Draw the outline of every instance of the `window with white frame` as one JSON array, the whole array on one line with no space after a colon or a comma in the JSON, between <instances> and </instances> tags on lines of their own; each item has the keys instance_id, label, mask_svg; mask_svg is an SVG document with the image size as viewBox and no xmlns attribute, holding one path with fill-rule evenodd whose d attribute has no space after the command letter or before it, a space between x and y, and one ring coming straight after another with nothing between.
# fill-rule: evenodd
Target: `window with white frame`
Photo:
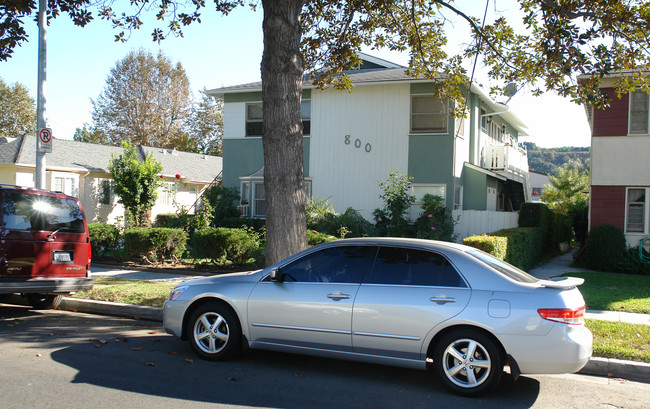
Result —
<instances>
[{"instance_id":1,"label":"window with white frame","mask_svg":"<svg viewBox=\"0 0 650 409\"><path fill-rule=\"evenodd\" d=\"M260 101L256 103L246 103L246 116L245 137L258 137L263 136L263 105ZM311 107L310 100L302 100L300 108L301 112L301 117L303 128L303 135L310 135L310 125Z\"/></svg>"},{"instance_id":2,"label":"window with white frame","mask_svg":"<svg viewBox=\"0 0 650 409\"><path fill-rule=\"evenodd\" d=\"M412 184L410 194L415 197L415 201L411 206L409 210L409 216L411 220L416 220L419 216L422 210L423 200L425 194L431 194L435 196L440 196L443 200L442 205L446 206L446 184Z\"/></svg>"},{"instance_id":3,"label":"window with white frame","mask_svg":"<svg viewBox=\"0 0 650 409\"><path fill-rule=\"evenodd\" d=\"M99 204L107 205L111 204L112 200L113 190L112 184L112 180L108 179L101 179L99 182L98 196L98 200Z\"/></svg>"},{"instance_id":4,"label":"window with white frame","mask_svg":"<svg viewBox=\"0 0 650 409\"><path fill-rule=\"evenodd\" d=\"M260 102L258 103L246 103L246 121L245 134L247 137L254 136L263 136L263 110L262 103Z\"/></svg>"},{"instance_id":5,"label":"window with white frame","mask_svg":"<svg viewBox=\"0 0 650 409\"><path fill-rule=\"evenodd\" d=\"M454 193L454 204L453 208L454 210L458 210L462 209L463 197L463 186L455 186Z\"/></svg>"},{"instance_id":6,"label":"window with white frame","mask_svg":"<svg viewBox=\"0 0 650 409\"><path fill-rule=\"evenodd\" d=\"M647 228L646 223L648 204L647 205L648 189L646 188L627 188L626 205L626 232L631 233L645 233Z\"/></svg>"},{"instance_id":7,"label":"window with white frame","mask_svg":"<svg viewBox=\"0 0 650 409\"><path fill-rule=\"evenodd\" d=\"M650 112L649 108L650 104L649 95L643 92L632 92L630 95L630 103L629 126L629 134L650 134L649 123Z\"/></svg>"},{"instance_id":8,"label":"window with white frame","mask_svg":"<svg viewBox=\"0 0 650 409\"><path fill-rule=\"evenodd\" d=\"M448 128L449 113L448 106L448 100L435 97L431 94L425 95L411 95L410 120L410 131L413 133L448 133Z\"/></svg>"},{"instance_id":9,"label":"window with white frame","mask_svg":"<svg viewBox=\"0 0 650 409\"><path fill-rule=\"evenodd\" d=\"M266 217L265 201L265 197L264 182L253 182L253 217Z\"/></svg>"},{"instance_id":10,"label":"window with white frame","mask_svg":"<svg viewBox=\"0 0 650 409\"><path fill-rule=\"evenodd\" d=\"M68 195L73 196L78 196L77 180L75 177L63 176L54 176L54 190L57 191L62 192Z\"/></svg>"},{"instance_id":11,"label":"window with white frame","mask_svg":"<svg viewBox=\"0 0 650 409\"><path fill-rule=\"evenodd\" d=\"M162 191L160 195L160 204L166 206L170 206L173 204L174 196L176 190L175 187L175 183L171 182L163 182L163 187Z\"/></svg>"}]
</instances>

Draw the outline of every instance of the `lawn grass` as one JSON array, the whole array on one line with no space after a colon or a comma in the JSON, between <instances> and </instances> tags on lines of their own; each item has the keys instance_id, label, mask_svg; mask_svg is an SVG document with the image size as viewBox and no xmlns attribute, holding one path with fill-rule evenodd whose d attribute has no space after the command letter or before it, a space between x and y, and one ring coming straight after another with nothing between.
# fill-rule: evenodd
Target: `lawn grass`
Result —
<instances>
[{"instance_id":1,"label":"lawn grass","mask_svg":"<svg viewBox=\"0 0 650 409\"><path fill-rule=\"evenodd\" d=\"M585 279L585 283L578 287L586 302L587 310L603 310L650 314L650 276L596 272L588 272L584 273L567 273L566 276L580 277Z\"/></svg>"},{"instance_id":2,"label":"lawn grass","mask_svg":"<svg viewBox=\"0 0 650 409\"><path fill-rule=\"evenodd\" d=\"M591 330L594 337L593 346L593 356L650 363L650 326L642 324L633 324L618 322L595 320L587 319L584 324Z\"/></svg>"},{"instance_id":3,"label":"lawn grass","mask_svg":"<svg viewBox=\"0 0 650 409\"><path fill-rule=\"evenodd\" d=\"M162 307L165 300L176 283L127 279L112 277L95 277L95 283L91 290L78 292L71 297L77 298L116 302L147 306Z\"/></svg>"}]
</instances>

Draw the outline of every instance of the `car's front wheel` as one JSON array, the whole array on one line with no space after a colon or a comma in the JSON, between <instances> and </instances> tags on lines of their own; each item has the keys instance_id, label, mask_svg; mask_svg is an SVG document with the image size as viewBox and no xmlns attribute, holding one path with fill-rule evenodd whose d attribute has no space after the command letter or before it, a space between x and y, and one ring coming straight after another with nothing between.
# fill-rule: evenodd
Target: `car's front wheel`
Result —
<instances>
[{"instance_id":1,"label":"car's front wheel","mask_svg":"<svg viewBox=\"0 0 650 409\"><path fill-rule=\"evenodd\" d=\"M457 394L468 396L474 396L487 392L497 385L501 377L503 369L503 360L497 345L486 335L478 331L470 329L463 329L451 332L442 337L437 344L434 351L434 366L436 374L444 385Z\"/></svg>"},{"instance_id":2,"label":"car's front wheel","mask_svg":"<svg viewBox=\"0 0 650 409\"><path fill-rule=\"evenodd\" d=\"M193 312L187 326L187 337L192 347L196 353L204 359L213 360L223 360L232 358L239 354L241 350L241 327L238 319L232 310L219 303L209 303L201 306Z\"/></svg>"},{"instance_id":3,"label":"car's front wheel","mask_svg":"<svg viewBox=\"0 0 650 409\"><path fill-rule=\"evenodd\" d=\"M35 309L49 309L58 307L62 301L63 295L47 294L43 294L31 293L26 295L27 299L30 305Z\"/></svg>"}]
</instances>

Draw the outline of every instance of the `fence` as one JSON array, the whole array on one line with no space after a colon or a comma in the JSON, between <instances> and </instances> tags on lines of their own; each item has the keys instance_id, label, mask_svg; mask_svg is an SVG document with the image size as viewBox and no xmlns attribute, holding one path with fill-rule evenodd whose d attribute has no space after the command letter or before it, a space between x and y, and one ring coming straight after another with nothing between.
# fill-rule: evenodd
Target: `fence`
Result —
<instances>
[{"instance_id":1,"label":"fence","mask_svg":"<svg viewBox=\"0 0 650 409\"><path fill-rule=\"evenodd\" d=\"M517 227L518 223L518 212L487 211L469 210L454 210L452 213L453 219L457 222L454 229L458 242L462 242L462 239L470 236L475 235L493 232L501 229L508 228Z\"/></svg>"}]
</instances>

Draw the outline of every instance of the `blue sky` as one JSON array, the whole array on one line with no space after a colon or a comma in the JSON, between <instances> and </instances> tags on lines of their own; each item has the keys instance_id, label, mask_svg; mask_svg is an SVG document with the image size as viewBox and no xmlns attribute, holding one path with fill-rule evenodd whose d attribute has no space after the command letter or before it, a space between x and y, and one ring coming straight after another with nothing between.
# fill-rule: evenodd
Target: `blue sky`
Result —
<instances>
[{"instance_id":1,"label":"blue sky","mask_svg":"<svg viewBox=\"0 0 650 409\"><path fill-rule=\"evenodd\" d=\"M48 125L53 129L54 138L71 139L76 128L91 122L91 99L96 99L103 89L111 68L131 50L143 47L155 54L160 49L175 62L180 62L186 71L194 91L250 82L259 81L262 50L262 11L254 12L246 8L237 9L224 18L208 8L203 11L202 22L185 28L183 38L169 37L159 45L151 40L152 23L146 24L139 30L133 32L127 43L116 43L113 37L118 33L107 21L95 20L83 28L74 26L65 14L53 20L47 30L47 85L46 89ZM512 110L528 125L530 136L521 140L533 142L542 147L568 146L590 146L590 133L584 109L556 95L534 97L524 88L508 103ZM16 50L8 61L0 63L0 77L8 84L19 82L27 87L35 99L37 88L37 67L38 33L36 23L31 19L25 19L29 40ZM365 51L372 55L405 65L409 57L388 51ZM479 74L478 81L488 85L487 79Z\"/></svg>"}]
</instances>

